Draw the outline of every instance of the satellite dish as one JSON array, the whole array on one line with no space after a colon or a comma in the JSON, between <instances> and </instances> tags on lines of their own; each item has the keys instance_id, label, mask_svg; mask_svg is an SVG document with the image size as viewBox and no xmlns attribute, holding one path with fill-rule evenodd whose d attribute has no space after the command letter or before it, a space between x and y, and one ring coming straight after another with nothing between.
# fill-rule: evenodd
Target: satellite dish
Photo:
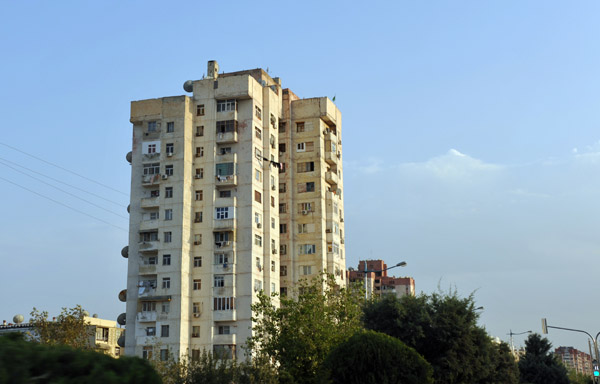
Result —
<instances>
[{"instance_id":1,"label":"satellite dish","mask_svg":"<svg viewBox=\"0 0 600 384\"><path fill-rule=\"evenodd\" d=\"M127 153L126 155L126 159L131 165L132 159L132 153L131 151Z\"/></svg>"},{"instance_id":2,"label":"satellite dish","mask_svg":"<svg viewBox=\"0 0 600 384\"><path fill-rule=\"evenodd\" d=\"M117 319L117 323L121 325L126 325L126 313L121 313L118 317Z\"/></svg>"},{"instance_id":3,"label":"satellite dish","mask_svg":"<svg viewBox=\"0 0 600 384\"><path fill-rule=\"evenodd\" d=\"M127 289L124 289L119 292L118 297L121 302L126 302L127 298Z\"/></svg>"},{"instance_id":4,"label":"satellite dish","mask_svg":"<svg viewBox=\"0 0 600 384\"><path fill-rule=\"evenodd\" d=\"M13 322L16 324L21 324L24 320L24 316L20 314L18 314L13 317Z\"/></svg>"},{"instance_id":5,"label":"satellite dish","mask_svg":"<svg viewBox=\"0 0 600 384\"><path fill-rule=\"evenodd\" d=\"M94 318L98 318L98 314L93 314L92 317Z\"/></svg>"},{"instance_id":6,"label":"satellite dish","mask_svg":"<svg viewBox=\"0 0 600 384\"><path fill-rule=\"evenodd\" d=\"M121 255L125 258L128 258L128 246L125 246L121 251Z\"/></svg>"},{"instance_id":7,"label":"satellite dish","mask_svg":"<svg viewBox=\"0 0 600 384\"><path fill-rule=\"evenodd\" d=\"M186 92L193 92L193 82L192 80L188 80L184 83L183 87Z\"/></svg>"},{"instance_id":8,"label":"satellite dish","mask_svg":"<svg viewBox=\"0 0 600 384\"><path fill-rule=\"evenodd\" d=\"M130 203L127 207L127 212L130 213Z\"/></svg>"}]
</instances>

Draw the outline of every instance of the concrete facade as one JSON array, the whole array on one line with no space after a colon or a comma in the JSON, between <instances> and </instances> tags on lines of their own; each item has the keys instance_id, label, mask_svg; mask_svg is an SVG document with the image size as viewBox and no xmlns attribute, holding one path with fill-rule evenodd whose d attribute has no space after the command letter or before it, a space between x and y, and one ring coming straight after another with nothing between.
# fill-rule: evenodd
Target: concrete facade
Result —
<instances>
[{"instance_id":1,"label":"concrete facade","mask_svg":"<svg viewBox=\"0 0 600 384\"><path fill-rule=\"evenodd\" d=\"M133 127L132 151L128 156L132 166L129 245L127 250L128 270L125 354L145 357L159 346L162 357L172 352L175 356L187 354L193 359L204 349L221 355L225 358L244 357L241 348L251 333L251 306L260 290L270 293L283 291L296 280L279 281L283 270L299 269L296 252L281 252L286 244L280 237L280 208L283 201L291 207L305 201L280 190L284 179L297 164L281 160L280 143L287 139L295 147L294 137L286 138L284 127L295 123L292 105L298 102L301 119L310 118L315 130L310 133L315 151L300 158L314 161L320 174L310 174L318 188L310 196L316 208L311 215L302 215L301 223L312 225L316 233L305 242L316 245L308 260L314 265L312 275L324 269L343 278L345 263L328 255L326 230L327 192L325 150L327 136L324 125L342 118L332 102L325 98L289 101L290 91L282 89L278 78L273 79L261 69L219 74L217 62L208 62L208 77L201 80L185 82L184 89L192 95L169 97L131 102L131 120ZM287 217L290 228L295 225L297 219ZM335 158L339 163L339 176L341 180L341 154ZM343 218L343 204L338 203L338 208Z\"/></svg>"},{"instance_id":2,"label":"concrete facade","mask_svg":"<svg viewBox=\"0 0 600 384\"><path fill-rule=\"evenodd\" d=\"M572 347L561 346L555 349L554 353L559 356L564 365L568 368L573 370L578 373L588 376L593 376L592 357L587 353L578 350Z\"/></svg>"},{"instance_id":3,"label":"concrete facade","mask_svg":"<svg viewBox=\"0 0 600 384\"><path fill-rule=\"evenodd\" d=\"M360 260L357 270L352 269L348 271L348 280L351 282L359 282L364 285L365 271L365 261L367 269L367 281L366 288L368 297L392 294L399 298L405 295L415 295L415 280L411 277L402 277L388 276L387 265L383 260ZM372 271L380 271L378 272L370 272Z\"/></svg>"}]
</instances>

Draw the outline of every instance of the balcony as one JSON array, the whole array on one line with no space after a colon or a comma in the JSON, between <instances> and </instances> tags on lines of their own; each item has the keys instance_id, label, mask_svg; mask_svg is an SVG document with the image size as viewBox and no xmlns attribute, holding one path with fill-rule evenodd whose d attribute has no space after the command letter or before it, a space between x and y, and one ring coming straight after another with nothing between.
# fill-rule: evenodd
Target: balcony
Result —
<instances>
[{"instance_id":1,"label":"balcony","mask_svg":"<svg viewBox=\"0 0 600 384\"><path fill-rule=\"evenodd\" d=\"M159 207L159 197L155 196L157 197L150 197L142 198L141 201L141 208L154 208Z\"/></svg>"},{"instance_id":2,"label":"balcony","mask_svg":"<svg viewBox=\"0 0 600 384\"><path fill-rule=\"evenodd\" d=\"M236 310L221 310L219 311L213 311L213 321L236 321Z\"/></svg>"},{"instance_id":3,"label":"balcony","mask_svg":"<svg viewBox=\"0 0 600 384\"><path fill-rule=\"evenodd\" d=\"M159 152L156 152L152 153L146 153L142 155L143 162L144 161L145 161L157 159L160 157L160 153Z\"/></svg>"},{"instance_id":4,"label":"balcony","mask_svg":"<svg viewBox=\"0 0 600 384\"><path fill-rule=\"evenodd\" d=\"M237 186L237 176L235 175L227 175L225 176L217 176L215 177L216 181L216 187L219 188L228 187L232 187Z\"/></svg>"},{"instance_id":5,"label":"balcony","mask_svg":"<svg viewBox=\"0 0 600 384\"><path fill-rule=\"evenodd\" d=\"M158 251L159 242L160 241L157 240L153 241L146 241L138 243L139 247L139 252L146 253L154 253Z\"/></svg>"},{"instance_id":6,"label":"balcony","mask_svg":"<svg viewBox=\"0 0 600 384\"><path fill-rule=\"evenodd\" d=\"M236 334L215 334L217 333L213 334L213 343L216 344L224 344L229 345L236 344Z\"/></svg>"},{"instance_id":7,"label":"balcony","mask_svg":"<svg viewBox=\"0 0 600 384\"><path fill-rule=\"evenodd\" d=\"M225 163L236 162L237 160L237 154L235 153L228 153L226 154L218 154L217 153L215 162L218 163Z\"/></svg>"},{"instance_id":8,"label":"balcony","mask_svg":"<svg viewBox=\"0 0 600 384\"><path fill-rule=\"evenodd\" d=\"M144 220L140 222L140 231L146 231L150 230L155 229L159 226L159 221L157 220Z\"/></svg>"},{"instance_id":9,"label":"balcony","mask_svg":"<svg viewBox=\"0 0 600 384\"><path fill-rule=\"evenodd\" d=\"M338 163L339 157L338 153L329 151L325 152L325 160L328 164L333 165L337 165Z\"/></svg>"},{"instance_id":10,"label":"balcony","mask_svg":"<svg viewBox=\"0 0 600 384\"><path fill-rule=\"evenodd\" d=\"M236 132L221 132L216 134L216 143L218 144L222 144L237 143L238 141L238 133Z\"/></svg>"},{"instance_id":11,"label":"balcony","mask_svg":"<svg viewBox=\"0 0 600 384\"><path fill-rule=\"evenodd\" d=\"M215 250L221 251L221 252L225 251L229 251L233 250L233 241L218 241L216 242L215 243Z\"/></svg>"},{"instance_id":12,"label":"balcony","mask_svg":"<svg viewBox=\"0 0 600 384\"><path fill-rule=\"evenodd\" d=\"M136 321L141 322L155 322L157 319L157 312L155 311L148 311L146 312L138 312L136 316Z\"/></svg>"},{"instance_id":13,"label":"balcony","mask_svg":"<svg viewBox=\"0 0 600 384\"><path fill-rule=\"evenodd\" d=\"M139 274L143 275L150 274L156 274L156 264L146 264L140 263L139 268Z\"/></svg>"},{"instance_id":14,"label":"balcony","mask_svg":"<svg viewBox=\"0 0 600 384\"><path fill-rule=\"evenodd\" d=\"M234 287L230 285L231 286L217 287L213 287L213 292L214 296L222 296L220 297L227 296L233 296L235 295L235 291Z\"/></svg>"},{"instance_id":15,"label":"balcony","mask_svg":"<svg viewBox=\"0 0 600 384\"><path fill-rule=\"evenodd\" d=\"M214 219L213 222L213 230L217 231L224 230L231 230L235 229L235 223L236 225L235 219Z\"/></svg>"},{"instance_id":16,"label":"balcony","mask_svg":"<svg viewBox=\"0 0 600 384\"><path fill-rule=\"evenodd\" d=\"M325 172L325 179L327 183L331 184L335 187L337 188L338 182L338 176L336 172L329 171L331 172Z\"/></svg>"},{"instance_id":17,"label":"balcony","mask_svg":"<svg viewBox=\"0 0 600 384\"><path fill-rule=\"evenodd\" d=\"M213 266L213 270L214 274L235 274L235 264L231 263L226 263L222 264L214 264Z\"/></svg>"},{"instance_id":18,"label":"balcony","mask_svg":"<svg viewBox=\"0 0 600 384\"><path fill-rule=\"evenodd\" d=\"M154 186L159 184L161 179L161 175L159 174L155 174L153 175L143 175L142 178L142 185L146 187L150 186Z\"/></svg>"}]
</instances>

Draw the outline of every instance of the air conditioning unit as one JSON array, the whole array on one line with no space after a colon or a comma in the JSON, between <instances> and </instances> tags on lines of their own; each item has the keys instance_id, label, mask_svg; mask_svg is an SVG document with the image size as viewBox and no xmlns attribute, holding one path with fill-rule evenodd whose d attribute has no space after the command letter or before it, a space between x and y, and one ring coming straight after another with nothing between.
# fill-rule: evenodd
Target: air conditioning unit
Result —
<instances>
[{"instance_id":1,"label":"air conditioning unit","mask_svg":"<svg viewBox=\"0 0 600 384\"><path fill-rule=\"evenodd\" d=\"M172 157L173 156L173 152L168 152L167 155L167 157Z\"/></svg>"},{"instance_id":2,"label":"air conditioning unit","mask_svg":"<svg viewBox=\"0 0 600 384\"><path fill-rule=\"evenodd\" d=\"M276 124L276 120L275 116L271 116L271 120L270 118L271 124L275 125Z\"/></svg>"},{"instance_id":3,"label":"air conditioning unit","mask_svg":"<svg viewBox=\"0 0 600 384\"><path fill-rule=\"evenodd\" d=\"M272 249L272 254L277 254L278 253L277 249Z\"/></svg>"},{"instance_id":4,"label":"air conditioning unit","mask_svg":"<svg viewBox=\"0 0 600 384\"><path fill-rule=\"evenodd\" d=\"M163 176L162 174L162 179L164 180L168 179L168 175L164 174Z\"/></svg>"},{"instance_id":5,"label":"air conditioning unit","mask_svg":"<svg viewBox=\"0 0 600 384\"><path fill-rule=\"evenodd\" d=\"M261 223L257 223L257 228L262 228L262 224Z\"/></svg>"},{"instance_id":6,"label":"air conditioning unit","mask_svg":"<svg viewBox=\"0 0 600 384\"><path fill-rule=\"evenodd\" d=\"M199 318L200 317L200 313L194 313L193 315L195 318Z\"/></svg>"},{"instance_id":7,"label":"air conditioning unit","mask_svg":"<svg viewBox=\"0 0 600 384\"><path fill-rule=\"evenodd\" d=\"M199 241L195 241L194 244L195 245L200 245L200 242Z\"/></svg>"},{"instance_id":8,"label":"air conditioning unit","mask_svg":"<svg viewBox=\"0 0 600 384\"><path fill-rule=\"evenodd\" d=\"M196 174L195 177L197 179L201 179L202 178L200 174Z\"/></svg>"},{"instance_id":9,"label":"air conditioning unit","mask_svg":"<svg viewBox=\"0 0 600 384\"><path fill-rule=\"evenodd\" d=\"M302 215L308 215L309 211L307 210L302 210Z\"/></svg>"},{"instance_id":10,"label":"air conditioning unit","mask_svg":"<svg viewBox=\"0 0 600 384\"><path fill-rule=\"evenodd\" d=\"M330 233L333 231L330 229L326 229L326 233Z\"/></svg>"},{"instance_id":11,"label":"air conditioning unit","mask_svg":"<svg viewBox=\"0 0 600 384\"><path fill-rule=\"evenodd\" d=\"M274 185L272 185L271 188L274 192L276 190L276 186Z\"/></svg>"},{"instance_id":12,"label":"air conditioning unit","mask_svg":"<svg viewBox=\"0 0 600 384\"><path fill-rule=\"evenodd\" d=\"M344 219L342 218L341 217L340 222L344 222Z\"/></svg>"}]
</instances>

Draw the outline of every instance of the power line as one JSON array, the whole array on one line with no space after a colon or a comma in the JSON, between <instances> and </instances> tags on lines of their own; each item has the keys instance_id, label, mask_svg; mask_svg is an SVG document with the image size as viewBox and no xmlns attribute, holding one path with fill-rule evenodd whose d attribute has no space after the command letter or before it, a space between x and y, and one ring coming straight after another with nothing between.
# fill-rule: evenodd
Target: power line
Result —
<instances>
[{"instance_id":1,"label":"power line","mask_svg":"<svg viewBox=\"0 0 600 384\"><path fill-rule=\"evenodd\" d=\"M30 189L18 184L4 178L0 176L0 180L3 180L9 183L19 187L39 196L69 209L79 213L97 220L106 224L114 227L128 232L128 229L118 226L109 222L87 213L79 210L54 199L50 198Z\"/></svg>"},{"instance_id":2,"label":"power line","mask_svg":"<svg viewBox=\"0 0 600 384\"><path fill-rule=\"evenodd\" d=\"M82 175L75 172L53 163L21 150L5 143L0 142L0 144L11 149L19 152L38 160L72 174L94 183L103 187L114 191L121 194L128 196L128 194L116 189L104 184Z\"/></svg>"},{"instance_id":3,"label":"power line","mask_svg":"<svg viewBox=\"0 0 600 384\"><path fill-rule=\"evenodd\" d=\"M30 172L34 173L59 183L78 190L96 197L121 207L125 207L125 205L115 201L111 200L99 195L73 185L69 184L57 179L21 165L9 160L0 157L0 163L3 161L11 164L18 167L25 169Z\"/></svg>"},{"instance_id":4,"label":"power line","mask_svg":"<svg viewBox=\"0 0 600 384\"><path fill-rule=\"evenodd\" d=\"M1 164L14 170L15 171L25 175L60 191L80 200L85 202L98 208L125 219L129 218L120 214L103 207L88 200L71 193L60 188L56 186L46 182L34 176L28 174L9 165L5 164L0 161L0 165Z\"/></svg>"}]
</instances>

